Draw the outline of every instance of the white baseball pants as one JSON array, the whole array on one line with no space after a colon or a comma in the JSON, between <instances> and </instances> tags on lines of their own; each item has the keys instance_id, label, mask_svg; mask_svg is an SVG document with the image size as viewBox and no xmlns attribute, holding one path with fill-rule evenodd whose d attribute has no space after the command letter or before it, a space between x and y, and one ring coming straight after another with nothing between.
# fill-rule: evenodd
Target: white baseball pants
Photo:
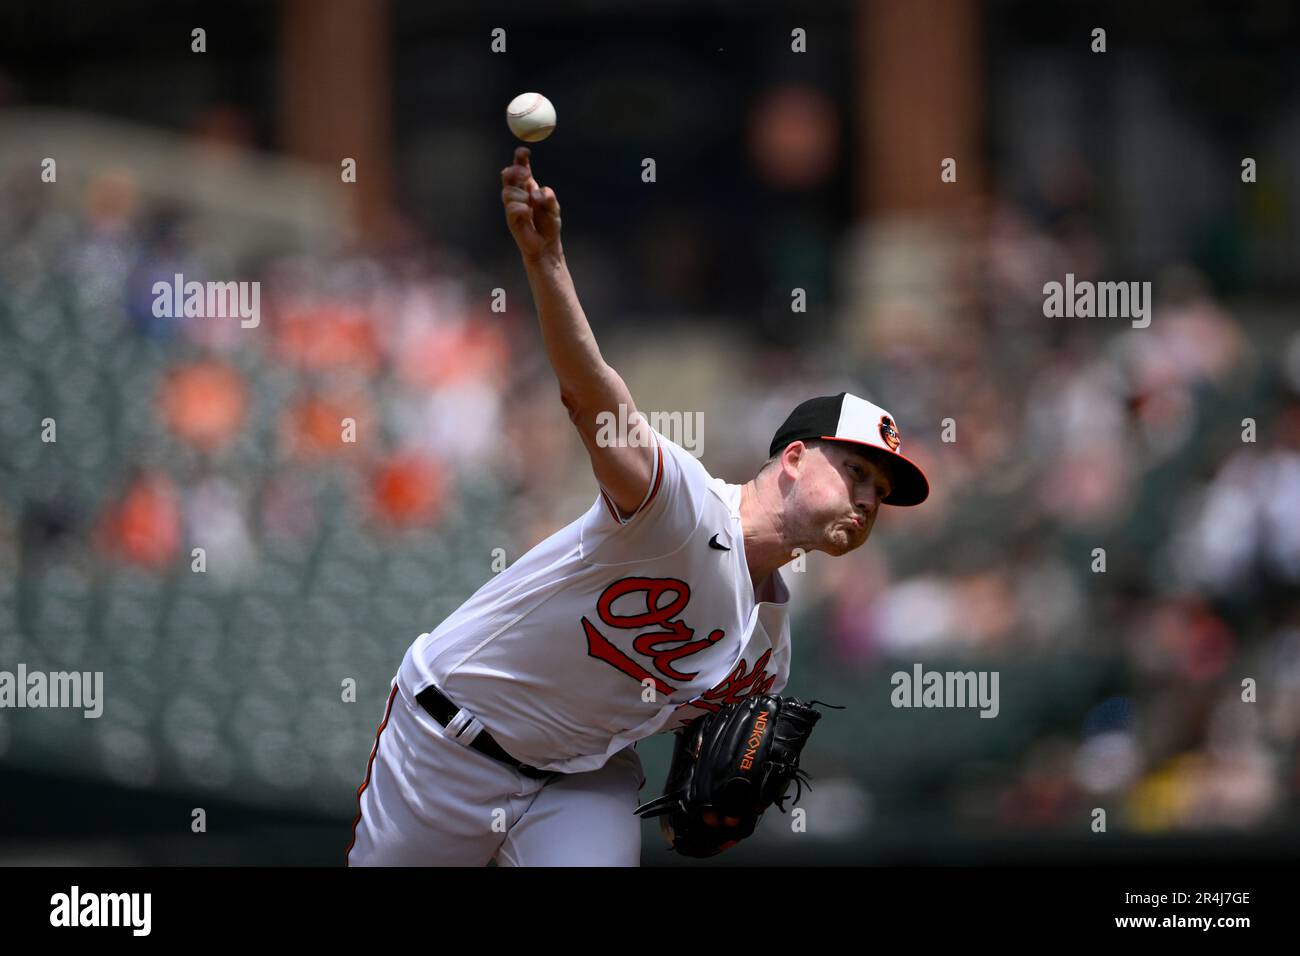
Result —
<instances>
[{"instance_id":1,"label":"white baseball pants","mask_svg":"<svg viewBox=\"0 0 1300 956\"><path fill-rule=\"evenodd\" d=\"M394 683L358 795L359 809L346 859L351 866L486 866L491 859L501 866L639 866L642 821L633 814L645 779L635 747L625 748L597 770L536 780L445 735L444 728Z\"/></svg>"}]
</instances>

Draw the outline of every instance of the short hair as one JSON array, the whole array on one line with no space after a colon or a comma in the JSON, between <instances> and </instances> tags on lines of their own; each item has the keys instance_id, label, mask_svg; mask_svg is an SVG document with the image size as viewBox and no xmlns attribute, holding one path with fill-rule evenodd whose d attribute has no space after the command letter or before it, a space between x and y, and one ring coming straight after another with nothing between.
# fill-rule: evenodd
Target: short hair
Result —
<instances>
[{"instance_id":1,"label":"short hair","mask_svg":"<svg viewBox=\"0 0 1300 956\"><path fill-rule=\"evenodd\" d=\"M878 456L870 453L869 449L860 452L878 465L886 474L892 485L896 483L897 479L892 466ZM803 440L806 447L815 448L823 448L844 443L815 438ZM760 467L757 474L760 475L779 460L785 449L783 448L775 454L769 457Z\"/></svg>"},{"instance_id":2,"label":"short hair","mask_svg":"<svg viewBox=\"0 0 1300 956\"><path fill-rule=\"evenodd\" d=\"M779 450L768 458L759 468L758 474L761 474L778 461L783 454L787 445ZM812 448L823 447L830 443L824 440L816 438L802 440L806 447Z\"/></svg>"}]
</instances>

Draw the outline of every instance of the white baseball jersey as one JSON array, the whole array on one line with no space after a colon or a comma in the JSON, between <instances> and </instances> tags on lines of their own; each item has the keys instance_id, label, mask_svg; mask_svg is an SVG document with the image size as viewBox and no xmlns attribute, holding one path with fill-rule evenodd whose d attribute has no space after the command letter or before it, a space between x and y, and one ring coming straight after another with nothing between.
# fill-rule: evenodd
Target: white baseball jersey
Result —
<instances>
[{"instance_id":1,"label":"white baseball jersey","mask_svg":"<svg viewBox=\"0 0 1300 956\"><path fill-rule=\"evenodd\" d=\"M788 678L790 647L787 586L775 571L756 596L746 562L740 514L741 487L712 477L690 453L654 431L654 472L644 501L630 517L622 518L603 490L586 514L540 543L481 588L433 631L422 635L409 647L398 674L399 686L411 699L433 683L470 717L460 735L477 735L484 727L511 756L540 769L574 774L602 767L611 756L646 736L672 729L725 703L758 693L779 693Z\"/></svg>"}]
</instances>

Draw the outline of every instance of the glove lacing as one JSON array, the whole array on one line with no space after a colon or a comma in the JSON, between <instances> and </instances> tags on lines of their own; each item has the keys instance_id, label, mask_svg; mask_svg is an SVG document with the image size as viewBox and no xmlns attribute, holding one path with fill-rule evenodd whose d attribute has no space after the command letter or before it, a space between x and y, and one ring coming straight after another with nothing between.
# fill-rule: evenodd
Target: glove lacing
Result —
<instances>
[{"instance_id":1,"label":"glove lacing","mask_svg":"<svg viewBox=\"0 0 1300 956\"><path fill-rule=\"evenodd\" d=\"M797 805L802 795L802 789L806 786L811 792L812 788L809 774L800 767L794 767L792 774L787 766L777 766L776 771L789 775L796 785L796 793L793 798L786 794L773 802L783 814L787 812L784 805L786 800L791 800L792 805ZM805 705L810 708L819 704L836 709L847 709L842 705L835 705L813 699ZM777 740L792 738L782 738L778 735Z\"/></svg>"}]
</instances>

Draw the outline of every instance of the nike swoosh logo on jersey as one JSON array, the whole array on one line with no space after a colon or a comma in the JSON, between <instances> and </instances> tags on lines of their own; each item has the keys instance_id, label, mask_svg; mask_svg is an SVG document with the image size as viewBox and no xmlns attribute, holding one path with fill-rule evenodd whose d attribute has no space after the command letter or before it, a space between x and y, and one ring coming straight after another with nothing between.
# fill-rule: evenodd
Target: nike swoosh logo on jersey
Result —
<instances>
[{"instance_id":1,"label":"nike swoosh logo on jersey","mask_svg":"<svg viewBox=\"0 0 1300 956\"><path fill-rule=\"evenodd\" d=\"M718 542L718 535L716 532L709 541L709 545L711 548L723 551L729 551L732 549L723 545Z\"/></svg>"}]
</instances>

